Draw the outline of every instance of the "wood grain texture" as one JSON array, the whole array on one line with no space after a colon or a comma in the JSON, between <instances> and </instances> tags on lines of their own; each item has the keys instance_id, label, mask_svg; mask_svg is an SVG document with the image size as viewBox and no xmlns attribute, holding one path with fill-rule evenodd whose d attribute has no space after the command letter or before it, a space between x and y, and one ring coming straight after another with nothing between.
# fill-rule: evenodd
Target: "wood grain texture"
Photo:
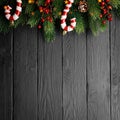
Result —
<instances>
[{"instance_id":1,"label":"wood grain texture","mask_svg":"<svg viewBox=\"0 0 120 120\"><path fill-rule=\"evenodd\" d=\"M68 33L66 36L62 36L60 32L57 31L56 40L50 43L46 43L41 32L36 30L35 28L31 29L27 27L19 27L13 33L12 31L6 35L0 34L0 120L120 120L120 46L120 33L120 22L116 17L111 24L110 29L96 37L95 37L90 33L78 35L73 32Z\"/></svg>"},{"instance_id":2,"label":"wood grain texture","mask_svg":"<svg viewBox=\"0 0 120 120\"><path fill-rule=\"evenodd\" d=\"M12 71L13 66L12 63L13 63L12 58L13 57L12 50L12 32L11 32L7 34L6 35L6 36L2 34L0 34L0 120L12 120L12 116L13 112L12 114L13 106L12 108L13 103L12 86L13 86Z\"/></svg>"},{"instance_id":3,"label":"wood grain texture","mask_svg":"<svg viewBox=\"0 0 120 120\"><path fill-rule=\"evenodd\" d=\"M40 32L38 38L39 38L38 49L38 102L39 106L38 113L39 120L62 120L62 47L61 43L62 43L61 37L58 33L56 36L56 40L50 43L47 43L43 42L43 39L41 34Z\"/></svg>"},{"instance_id":4,"label":"wood grain texture","mask_svg":"<svg viewBox=\"0 0 120 120\"><path fill-rule=\"evenodd\" d=\"M65 36L64 35L63 42L63 120L87 120L87 116L86 101L86 35L84 34L80 36L76 35L76 34L71 32L71 33Z\"/></svg>"},{"instance_id":5,"label":"wood grain texture","mask_svg":"<svg viewBox=\"0 0 120 120\"><path fill-rule=\"evenodd\" d=\"M111 109L112 107L111 112L111 116L112 120L120 120L120 20L116 18L114 18L114 20L111 25Z\"/></svg>"},{"instance_id":6,"label":"wood grain texture","mask_svg":"<svg viewBox=\"0 0 120 120\"><path fill-rule=\"evenodd\" d=\"M5 96L4 91L4 77L3 79L4 73L4 66L3 68L4 64L4 58L5 48L3 47L5 47L3 43L4 39L2 33L0 36L0 119L3 119L4 120L4 116L5 118L4 113L5 109L4 111L5 107L4 109L4 94Z\"/></svg>"},{"instance_id":7,"label":"wood grain texture","mask_svg":"<svg viewBox=\"0 0 120 120\"><path fill-rule=\"evenodd\" d=\"M108 29L105 33L101 33L100 36L95 37L89 33L88 32L87 39L87 71L88 89L88 120L110 120L110 58L109 41L109 32Z\"/></svg>"},{"instance_id":8,"label":"wood grain texture","mask_svg":"<svg viewBox=\"0 0 120 120\"><path fill-rule=\"evenodd\" d=\"M31 29L27 27L21 27L17 29L16 29L14 33L14 120L37 120L37 30L35 29Z\"/></svg>"}]
</instances>

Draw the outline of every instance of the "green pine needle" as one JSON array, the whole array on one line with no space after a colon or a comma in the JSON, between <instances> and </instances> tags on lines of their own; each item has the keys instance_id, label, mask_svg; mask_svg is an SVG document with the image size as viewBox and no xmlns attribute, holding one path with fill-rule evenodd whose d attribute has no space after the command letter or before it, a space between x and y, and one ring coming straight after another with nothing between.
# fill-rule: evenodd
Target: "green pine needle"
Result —
<instances>
[{"instance_id":1,"label":"green pine needle","mask_svg":"<svg viewBox=\"0 0 120 120\"><path fill-rule=\"evenodd\" d=\"M76 26L75 31L79 34L83 32L85 32L85 24L84 17L82 16L83 15L78 12L76 12L76 17L77 15L76 20Z\"/></svg>"},{"instance_id":2,"label":"green pine needle","mask_svg":"<svg viewBox=\"0 0 120 120\"><path fill-rule=\"evenodd\" d=\"M43 25L44 31L44 35L45 41L49 42L54 40L55 38L55 27L53 22L45 21Z\"/></svg>"},{"instance_id":3,"label":"green pine needle","mask_svg":"<svg viewBox=\"0 0 120 120\"><path fill-rule=\"evenodd\" d=\"M28 20L27 24L31 26L32 27L36 26L39 22L41 17L40 14L40 12L39 11L35 11L34 15L31 15L31 16Z\"/></svg>"},{"instance_id":4,"label":"green pine needle","mask_svg":"<svg viewBox=\"0 0 120 120\"><path fill-rule=\"evenodd\" d=\"M114 8L118 8L120 5L120 0L111 0L111 4Z\"/></svg>"}]
</instances>

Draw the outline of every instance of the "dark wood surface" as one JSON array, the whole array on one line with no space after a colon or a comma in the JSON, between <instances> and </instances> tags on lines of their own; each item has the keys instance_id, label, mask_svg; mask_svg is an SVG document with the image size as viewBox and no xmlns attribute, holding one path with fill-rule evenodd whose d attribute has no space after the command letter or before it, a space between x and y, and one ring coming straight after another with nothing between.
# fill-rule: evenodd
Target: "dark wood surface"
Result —
<instances>
[{"instance_id":1,"label":"dark wood surface","mask_svg":"<svg viewBox=\"0 0 120 120\"><path fill-rule=\"evenodd\" d=\"M13 85L14 89L14 112L13 110L14 116L14 120L36 120L37 118L37 33L35 29L31 29L31 30L26 27L24 29L22 28L16 29L14 32L14 87Z\"/></svg>"},{"instance_id":2,"label":"dark wood surface","mask_svg":"<svg viewBox=\"0 0 120 120\"><path fill-rule=\"evenodd\" d=\"M0 120L120 120L120 33L120 22L116 17L106 31L95 37L89 32L78 35L73 32L69 33L64 37L60 32L56 31L56 40L50 43L46 43L43 38L42 33L35 28L30 28L27 26L18 28L5 35L0 32Z\"/></svg>"},{"instance_id":3,"label":"dark wood surface","mask_svg":"<svg viewBox=\"0 0 120 120\"><path fill-rule=\"evenodd\" d=\"M11 31L10 33L5 36L6 35L0 34L0 120L12 120L13 118L13 34Z\"/></svg>"},{"instance_id":4,"label":"dark wood surface","mask_svg":"<svg viewBox=\"0 0 120 120\"><path fill-rule=\"evenodd\" d=\"M88 89L88 116L89 120L110 120L110 59L109 40L109 32L108 29L105 33L101 33L99 36L95 37L89 34L88 37L90 39L87 39L87 71Z\"/></svg>"},{"instance_id":5,"label":"dark wood surface","mask_svg":"<svg viewBox=\"0 0 120 120\"><path fill-rule=\"evenodd\" d=\"M111 25L111 115L113 116L111 116L113 120L119 120L120 118L120 46L119 48L120 44L120 23L118 19L116 18Z\"/></svg>"}]
</instances>

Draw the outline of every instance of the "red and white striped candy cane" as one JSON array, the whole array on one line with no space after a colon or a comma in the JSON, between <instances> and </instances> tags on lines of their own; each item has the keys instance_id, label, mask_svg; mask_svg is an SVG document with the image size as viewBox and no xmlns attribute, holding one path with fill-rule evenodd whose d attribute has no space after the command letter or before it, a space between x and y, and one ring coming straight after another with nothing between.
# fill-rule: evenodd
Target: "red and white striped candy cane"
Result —
<instances>
[{"instance_id":1,"label":"red and white striped candy cane","mask_svg":"<svg viewBox=\"0 0 120 120\"><path fill-rule=\"evenodd\" d=\"M12 8L8 5L4 7L5 11L5 15L6 19L10 20L8 21L13 21L13 22L18 19L22 11L22 0L17 0L16 9L15 13L14 13L12 16L10 12Z\"/></svg>"},{"instance_id":2,"label":"red and white striped candy cane","mask_svg":"<svg viewBox=\"0 0 120 120\"><path fill-rule=\"evenodd\" d=\"M61 17L61 26L64 31L67 32L73 31L76 26L76 18L72 18L70 21L70 25L68 26L67 27L66 21L67 15L70 10L71 6L72 8L72 2L73 4L74 0L69 0L68 3L67 5L66 3L65 10L64 8L63 13Z\"/></svg>"}]
</instances>

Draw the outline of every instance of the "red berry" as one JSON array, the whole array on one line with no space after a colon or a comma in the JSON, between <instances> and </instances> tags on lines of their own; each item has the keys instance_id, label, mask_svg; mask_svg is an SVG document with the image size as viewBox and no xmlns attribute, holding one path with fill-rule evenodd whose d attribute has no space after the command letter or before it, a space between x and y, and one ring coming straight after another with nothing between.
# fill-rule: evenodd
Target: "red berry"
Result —
<instances>
[{"instance_id":1,"label":"red berry","mask_svg":"<svg viewBox=\"0 0 120 120\"><path fill-rule=\"evenodd\" d=\"M112 17L107 19L110 21L114 20L112 18Z\"/></svg>"},{"instance_id":2,"label":"red berry","mask_svg":"<svg viewBox=\"0 0 120 120\"><path fill-rule=\"evenodd\" d=\"M100 14L100 18L104 17L102 16L104 15Z\"/></svg>"},{"instance_id":3,"label":"red berry","mask_svg":"<svg viewBox=\"0 0 120 120\"><path fill-rule=\"evenodd\" d=\"M105 4L104 0L102 3L101 1L101 6L104 6Z\"/></svg>"},{"instance_id":4,"label":"red berry","mask_svg":"<svg viewBox=\"0 0 120 120\"><path fill-rule=\"evenodd\" d=\"M107 8L111 10L112 10L112 6L110 4Z\"/></svg>"},{"instance_id":5,"label":"red berry","mask_svg":"<svg viewBox=\"0 0 120 120\"><path fill-rule=\"evenodd\" d=\"M53 22L53 19L51 18L48 20L51 22Z\"/></svg>"},{"instance_id":6,"label":"red berry","mask_svg":"<svg viewBox=\"0 0 120 120\"><path fill-rule=\"evenodd\" d=\"M41 5L39 8L40 12L43 12L43 7Z\"/></svg>"},{"instance_id":7,"label":"red berry","mask_svg":"<svg viewBox=\"0 0 120 120\"><path fill-rule=\"evenodd\" d=\"M50 4L51 0L46 0L45 2L46 6L48 4Z\"/></svg>"},{"instance_id":8,"label":"red berry","mask_svg":"<svg viewBox=\"0 0 120 120\"><path fill-rule=\"evenodd\" d=\"M38 25L38 29L41 29L43 27L40 25Z\"/></svg>"},{"instance_id":9,"label":"red berry","mask_svg":"<svg viewBox=\"0 0 120 120\"><path fill-rule=\"evenodd\" d=\"M49 9L45 9L45 13L48 14L49 14L50 10Z\"/></svg>"},{"instance_id":10,"label":"red berry","mask_svg":"<svg viewBox=\"0 0 120 120\"><path fill-rule=\"evenodd\" d=\"M111 1L109 0L105 0L106 3L107 1L107 3Z\"/></svg>"},{"instance_id":11,"label":"red berry","mask_svg":"<svg viewBox=\"0 0 120 120\"><path fill-rule=\"evenodd\" d=\"M43 18L42 17L41 22L44 22L46 20Z\"/></svg>"},{"instance_id":12,"label":"red berry","mask_svg":"<svg viewBox=\"0 0 120 120\"><path fill-rule=\"evenodd\" d=\"M112 16L112 14L108 14L108 18L111 18Z\"/></svg>"},{"instance_id":13,"label":"red berry","mask_svg":"<svg viewBox=\"0 0 120 120\"><path fill-rule=\"evenodd\" d=\"M103 9L103 14L107 14L107 9Z\"/></svg>"},{"instance_id":14,"label":"red berry","mask_svg":"<svg viewBox=\"0 0 120 120\"><path fill-rule=\"evenodd\" d=\"M53 22L53 21L52 17L48 16L47 19L48 21Z\"/></svg>"},{"instance_id":15,"label":"red berry","mask_svg":"<svg viewBox=\"0 0 120 120\"><path fill-rule=\"evenodd\" d=\"M104 20L103 19L102 24L106 24L106 20Z\"/></svg>"}]
</instances>

